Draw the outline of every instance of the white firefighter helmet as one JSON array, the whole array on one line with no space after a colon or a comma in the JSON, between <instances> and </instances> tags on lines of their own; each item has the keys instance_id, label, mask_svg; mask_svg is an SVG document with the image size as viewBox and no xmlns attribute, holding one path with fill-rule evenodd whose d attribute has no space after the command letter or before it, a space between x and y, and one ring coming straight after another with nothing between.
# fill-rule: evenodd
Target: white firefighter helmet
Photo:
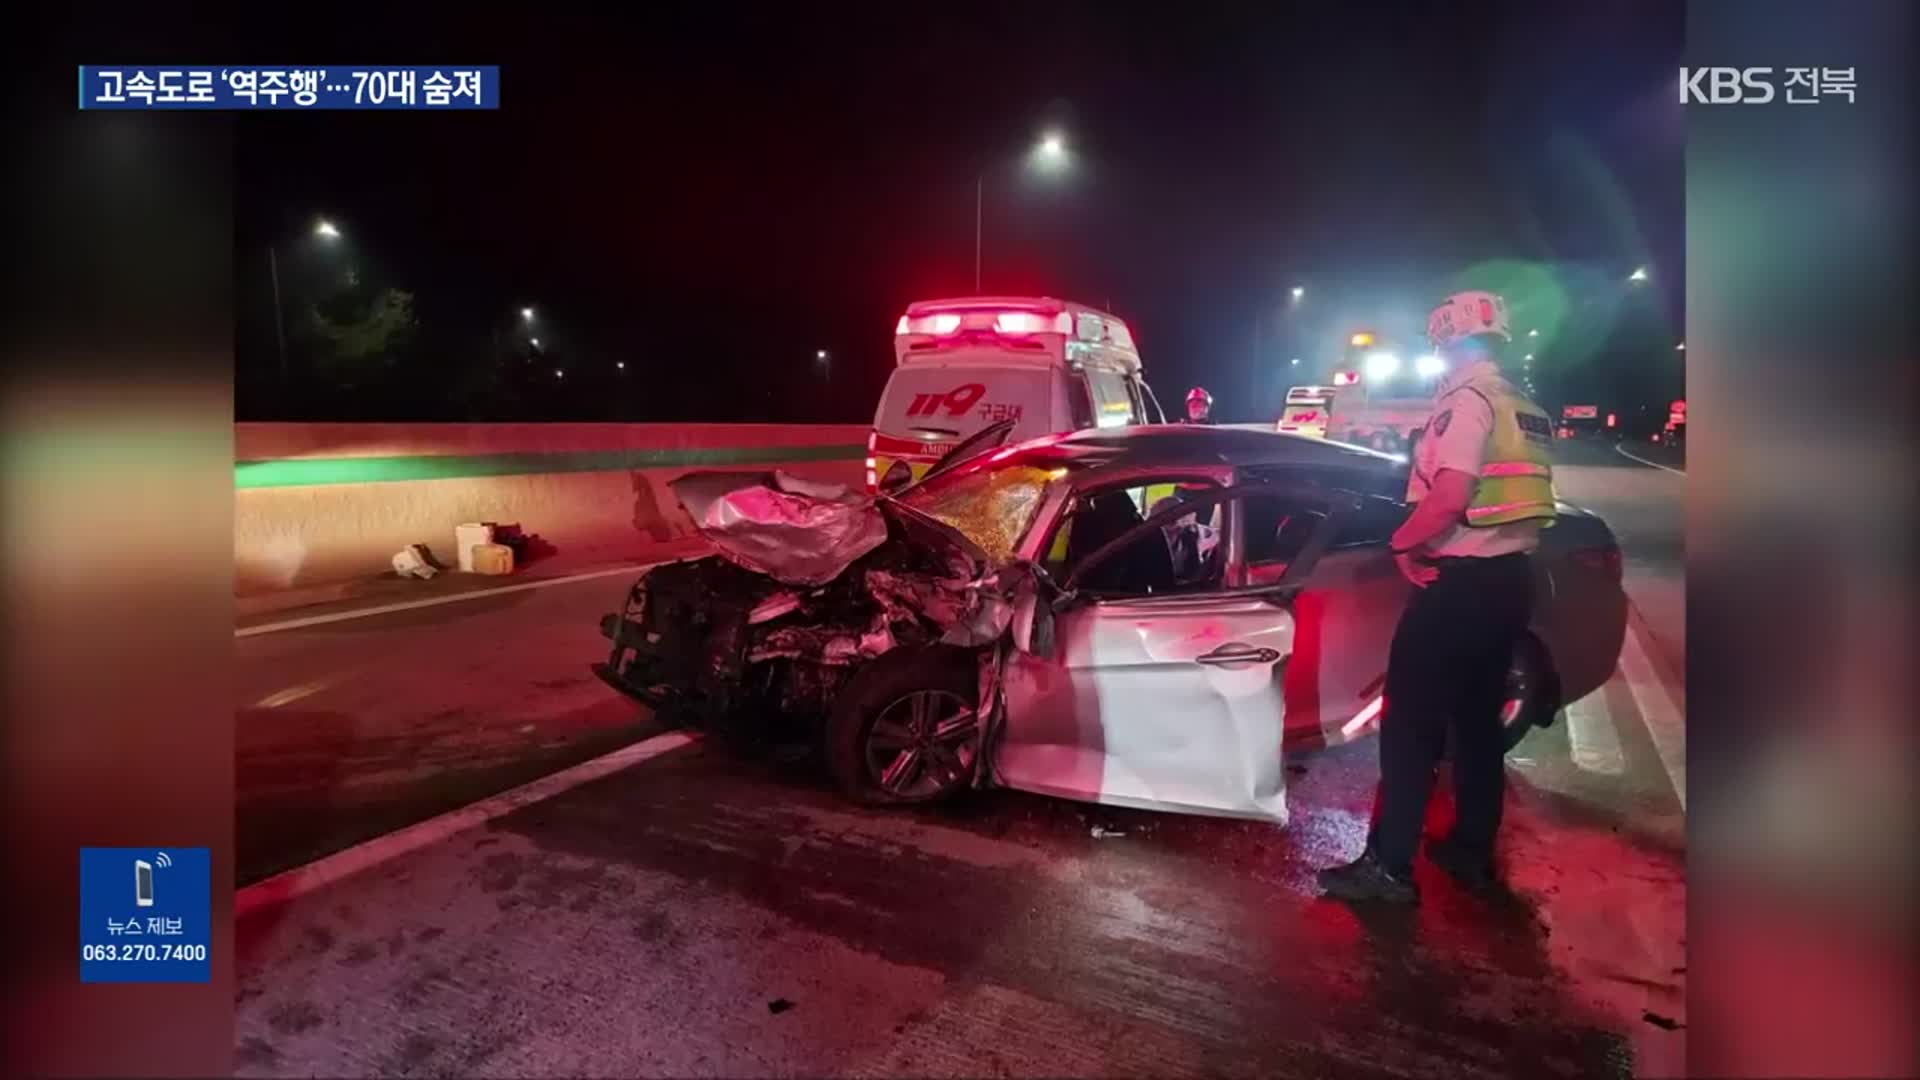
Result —
<instances>
[{"instance_id":1,"label":"white firefighter helmet","mask_svg":"<svg viewBox=\"0 0 1920 1080\"><path fill-rule=\"evenodd\" d=\"M1490 334L1511 341L1506 301L1495 293L1475 290L1453 294L1431 312L1428 322L1428 336L1435 347L1445 347L1473 335Z\"/></svg>"}]
</instances>

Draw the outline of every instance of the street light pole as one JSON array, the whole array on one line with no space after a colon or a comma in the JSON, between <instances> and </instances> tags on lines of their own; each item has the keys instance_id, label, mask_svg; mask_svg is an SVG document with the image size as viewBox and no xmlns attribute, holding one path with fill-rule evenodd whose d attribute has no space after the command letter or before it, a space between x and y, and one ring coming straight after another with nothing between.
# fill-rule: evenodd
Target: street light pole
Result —
<instances>
[{"instance_id":1,"label":"street light pole","mask_svg":"<svg viewBox=\"0 0 1920 1080\"><path fill-rule=\"evenodd\" d=\"M1065 167L1069 161L1062 136L1057 133L1048 133L1029 154L1029 163L1036 162L1044 169L1050 171ZM975 198L975 257L974 292L979 295L982 285L982 216L985 167L976 172Z\"/></svg>"},{"instance_id":2,"label":"street light pole","mask_svg":"<svg viewBox=\"0 0 1920 1080\"><path fill-rule=\"evenodd\" d=\"M981 248L982 228L983 174L976 174L975 239L975 257L974 292L978 296L981 286Z\"/></svg>"},{"instance_id":3,"label":"street light pole","mask_svg":"<svg viewBox=\"0 0 1920 1080\"><path fill-rule=\"evenodd\" d=\"M288 377L288 373L280 289L277 270L277 254L274 246L269 245L268 250L274 314L274 327L276 335L281 382L284 390Z\"/></svg>"}]
</instances>

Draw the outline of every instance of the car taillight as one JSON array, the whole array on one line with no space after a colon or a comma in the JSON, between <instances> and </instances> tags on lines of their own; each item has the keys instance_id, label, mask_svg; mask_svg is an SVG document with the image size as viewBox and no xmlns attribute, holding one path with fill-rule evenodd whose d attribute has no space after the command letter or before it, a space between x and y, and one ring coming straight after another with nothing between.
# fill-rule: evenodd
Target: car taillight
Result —
<instances>
[{"instance_id":1,"label":"car taillight","mask_svg":"<svg viewBox=\"0 0 1920 1080\"><path fill-rule=\"evenodd\" d=\"M1575 552L1572 557L1578 563L1605 576L1612 582L1619 582L1623 575L1623 561L1621 551L1616 546L1600 549L1583 549Z\"/></svg>"},{"instance_id":2,"label":"car taillight","mask_svg":"<svg viewBox=\"0 0 1920 1080\"><path fill-rule=\"evenodd\" d=\"M994 320L995 333L1014 335L1041 333L1053 328L1053 321L1037 313L1025 312L1004 312L997 315Z\"/></svg>"}]
</instances>

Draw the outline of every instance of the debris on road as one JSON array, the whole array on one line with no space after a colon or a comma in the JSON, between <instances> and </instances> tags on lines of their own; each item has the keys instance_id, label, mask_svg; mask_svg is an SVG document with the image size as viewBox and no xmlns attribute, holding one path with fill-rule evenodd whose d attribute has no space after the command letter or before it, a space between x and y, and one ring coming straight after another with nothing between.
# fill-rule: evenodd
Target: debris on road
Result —
<instances>
[{"instance_id":1,"label":"debris on road","mask_svg":"<svg viewBox=\"0 0 1920 1080\"><path fill-rule=\"evenodd\" d=\"M494 543L495 529L493 523L479 522L470 522L457 525L454 531L454 541L457 568L464 573L471 573L475 571L473 551L477 547Z\"/></svg>"},{"instance_id":2,"label":"debris on road","mask_svg":"<svg viewBox=\"0 0 1920 1080\"><path fill-rule=\"evenodd\" d=\"M794 1003L785 998L778 998L767 1003L768 1012L775 1015L788 1011L794 1007Z\"/></svg>"},{"instance_id":3,"label":"debris on road","mask_svg":"<svg viewBox=\"0 0 1920 1080\"><path fill-rule=\"evenodd\" d=\"M514 554L512 549L506 545L497 543L478 544L471 548L473 572L480 575L501 576L512 574L515 568Z\"/></svg>"},{"instance_id":4,"label":"debris on road","mask_svg":"<svg viewBox=\"0 0 1920 1080\"><path fill-rule=\"evenodd\" d=\"M555 554L557 549L538 534L526 532L518 523L506 524L494 524L493 529L493 542L505 546L511 550L515 569L525 567L529 562Z\"/></svg>"},{"instance_id":5,"label":"debris on road","mask_svg":"<svg viewBox=\"0 0 1920 1080\"><path fill-rule=\"evenodd\" d=\"M421 544L413 544L395 554L391 561L395 573L402 577L409 577L421 579L430 579L437 575L439 569L428 548Z\"/></svg>"},{"instance_id":6,"label":"debris on road","mask_svg":"<svg viewBox=\"0 0 1920 1080\"><path fill-rule=\"evenodd\" d=\"M1095 839L1126 837L1127 831L1119 829L1112 829L1096 824L1091 828L1090 835Z\"/></svg>"}]
</instances>

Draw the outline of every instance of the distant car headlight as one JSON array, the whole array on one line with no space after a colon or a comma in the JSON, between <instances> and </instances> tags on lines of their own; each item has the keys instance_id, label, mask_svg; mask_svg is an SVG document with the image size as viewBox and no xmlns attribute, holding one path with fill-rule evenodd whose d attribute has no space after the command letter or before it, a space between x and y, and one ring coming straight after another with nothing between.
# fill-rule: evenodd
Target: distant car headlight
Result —
<instances>
[{"instance_id":1,"label":"distant car headlight","mask_svg":"<svg viewBox=\"0 0 1920 1080\"><path fill-rule=\"evenodd\" d=\"M879 483L879 491L890 493L901 489L910 484L912 480L912 472L910 466L904 461L895 460L888 468Z\"/></svg>"},{"instance_id":2,"label":"distant car headlight","mask_svg":"<svg viewBox=\"0 0 1920 1080\"><path fill-rule=\"evenodd\" d=\"M1368 379L1378 381L1390 378L1399 371L1400 363L1398 356L1390 352L1382 351L1369 354L1365 360L1365 369Z\"/></svg>"}]
</instances>

